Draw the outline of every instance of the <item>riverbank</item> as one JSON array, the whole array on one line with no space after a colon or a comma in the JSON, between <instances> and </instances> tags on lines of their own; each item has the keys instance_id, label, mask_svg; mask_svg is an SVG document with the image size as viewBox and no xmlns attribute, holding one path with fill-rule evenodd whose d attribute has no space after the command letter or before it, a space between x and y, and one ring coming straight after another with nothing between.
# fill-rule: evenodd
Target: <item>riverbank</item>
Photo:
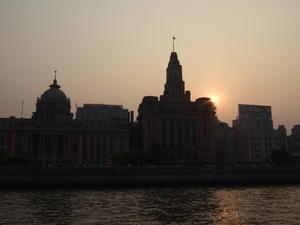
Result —
<instances>
[{"instance_id":1,"label":"riverbank","mask_svg":"<svg viewBox=\"0 0 300 225\"><path fill-rule=\"evenodd\" d=\"M79 167L57 168L50 167L46 168L34 167L2 167L0 170L0 188L7 188L32 187L110 187L133 186L182 186L201 185L205 186L232 185L271 185L276 184L280 185L291 184L300 184L300 167L296 166L241 166L237 167L231 166L216 167L212 166L194 168L186 167L162 167L103 167L99 168L89 167Z\"/></svg>"}]
</instances>

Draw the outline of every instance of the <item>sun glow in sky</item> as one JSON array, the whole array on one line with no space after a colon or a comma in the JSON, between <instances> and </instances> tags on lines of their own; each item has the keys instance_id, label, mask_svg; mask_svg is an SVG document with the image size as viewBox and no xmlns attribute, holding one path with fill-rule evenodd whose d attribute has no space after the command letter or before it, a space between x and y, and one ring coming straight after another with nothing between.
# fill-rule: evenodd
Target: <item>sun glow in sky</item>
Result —
<instances>
[{"instance_id":1,"label":"sun glow in sky","mask_svg":"<svg viewBox=\"0 0 300 225\"><path fill-rule=\"evenodd\" d=\"M215 104L218 103L218 99L219 100L217 96L212 96L211 99L211 101L215 103Z\"/></svg>"},{"instance_id":2,"label":"sun glow in sky","mask_svg":"<svg viewBox=\"0 0 300 225\"><path fill-rule=\"evenodd\" d=\"M41 1L31 0L1 0L0 5L0 105L0 117L20 116L22 99L24 102L24 116L30 117L35 109L36 98L44 92L53 81L53 70L58 70L57 79L66 95L70 98L73 113L77 102L78 107L85 103L123 104L125 108L136 111L143 97L148 95L157 96L162 95L166 76L165 72L172 47L172 34L176 37L175 48L182 66L186 90L191 90L192 100L215 93L221 98L217 105L217 115L220 120L230 123L236 117L238 104L271 105L274 125L285 124L289 129L300 121L299 87L300 81L300 1L292 0L184 0L91 0L87 1L73 0L45 0Z\"/></svg>"}]
</instances>

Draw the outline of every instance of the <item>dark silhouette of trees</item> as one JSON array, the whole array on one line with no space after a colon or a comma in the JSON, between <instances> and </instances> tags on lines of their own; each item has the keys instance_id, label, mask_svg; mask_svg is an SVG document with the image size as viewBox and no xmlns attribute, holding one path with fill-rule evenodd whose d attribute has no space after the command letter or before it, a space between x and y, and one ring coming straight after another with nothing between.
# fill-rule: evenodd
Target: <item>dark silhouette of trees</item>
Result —
<instances>
[{"instance_id":1,"label":"dark silhouette of trees","mask_svg":"<svg viewBox=\"0 0 300 225\"><path fill-rule=\"evenodd\" d=\"M110 161L115 165L120 165L124 166L128 165L135 166L140 166L152 164L157 164L161 162L162 155L162 151L160 147L157 145L151 145L148 152L147 153L141 150L132 150L125 152L120 152L112 154L109 158L109 162Z\"/></svg>"},{"instance_id":2,"label":"dark silhouette of trees","mask_svg":"<svg viewBox=\"0 0 300 225\"><path fill-rule=\"evenodd\" d=\"M142 151L136 150L130 150L132 151L114 153L109 157L109 161L110 161L115 165L127 166L128 165L134 166L138 166L142 165L147 164L148 160L148 156L144 153Z\"/></svg>"},{"instance_id":3,"label":"dark silhouette of trees","mask_svg":"<svg viewBox=\"0 0 300 225\"><path fill-rule=\"evenodd\" d=\"M3 165L3 164L7 164L11 157L10 153L8 149L3 147L0 147L0 164Z\"/></svg>"},{"instance_id":4,"label":"dark silhouette of trees","mask_svg":"<svg viewBox=\"0 0 300 225\"><path fill-rule=\"evenodd\" d=\"M24 166L28 164L28 162L24 157L12 156L11 155L10 150L6 148L2 147L0 147L0 165L14 165L12 166L19 165Z\"/></svg>"},{"instance_id":5,"label":"dark silhouette of trees","mask_svg":"<svg viewBox=\"0 0 300 225\"><path fill-rule=\"evenodd\" d=\"M288 151L284 150L276 150L278 151L273 151L271 154L271 159L272 163L277 164L284 164L291 163L292 158L290 153Z\"/></svg>"}]
</instances>

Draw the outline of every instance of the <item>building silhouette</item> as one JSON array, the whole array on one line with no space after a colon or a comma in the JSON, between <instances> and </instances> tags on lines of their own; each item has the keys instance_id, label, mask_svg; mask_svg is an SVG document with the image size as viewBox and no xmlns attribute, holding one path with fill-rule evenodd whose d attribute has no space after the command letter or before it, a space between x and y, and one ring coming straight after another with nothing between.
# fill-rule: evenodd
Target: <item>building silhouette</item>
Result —
<instances>
[{"instance_id":1,"label":"building silhouette","mask_svg":"<svg viewBox=\"0 0 300 225\"><path fill-rule=\"evenodd\" d=\"M238 107L239 117L235 120L233 120L233 127L236 131L236 161L241 162L261 162L270 158L272 151L274 151L282 149L286 149L286 131L285 127L281 125L276 131L273 127L273 122L272 117L271 106L251 105L239 104Z\"/></svg>"},{"instance_id":2,"label":"building silhouette","mask_svg":"<svg viewBox=\"0 0 300 225\"><path fill-rule=\"evenodd\" d=\"M39 99L39 97L37 98L36 107L36 112L33 112L32 119L42 121L54 122L57 121L63 121L72 120L73 116L74 115L70 112L71 108L71 104L70 99L66 97L65 93L59 88L62 88L58 84L56 78L52 81L54 82L49 86L50 88L43 93Z\"/></svg>"},{"instance_id":3,"label":"building silhouette","mask_svg":"<svg viewBox=\"0 0 300 225\"><path fill-rule=\"evenodd\" d=\"M191 102L189 91L185 91L185 84L182 78L182 67L178 59L177 53L173 51L170 56L170 58L166 72L166 82L164 86L164 93L159 98L154 96L145 96L139 106L137 118L141 135L142 149L149 152L154 151L160 151L160 159L169 162L182 162L187 161L191 162L209 160L213 158L212 144L213 132L213 122L215 118L215 107L210 98L199 98Z\"/></svg>"},{"instance_id":4,"label":"building silhouette","mask_svg":"<svg viewBox=\"0 0 300 225\"><path fill-rule=\"evenodd\" d=\"M36 111L32 113L32 118L17 118L13 117L7 118L0 118L0 145L10 151L12 156L21 157L26 159L31 162L46 164L55 164L59 163L72 164L96 164L101 163L107 159L111 154L129 150L129 123L128 110L112 105L93 105L89 104L82 106L76 114L78 118L74 119L71 111L71 101L60 88L55 78L49 89L44 92L37 100L36 105ZM114 117L105 116L99 112L102 108L109 109L109 113Z\"/></svg>"},{"instance_id":5,"label":"building silhouette","mask_svg":"<svg viewBox=\"0 0 300 225\"><path fill-rule=\"evenodd\" d=\"M123 105L117 105L97 104L84 104L83 107L78 107L76 113L76 119L81 120L85 120L104 121L121 120L128 121L129 119L129 112L127 109L123 109Z\"/></svg>"},{"instance_id":6,"label":"building silhouette","mask_svg":"<svg viewBox=\"0 0 300 225\"><path fill-rule=\"evenodd\" d=\"M236 129L230 127L227 123L219 121L220 120L216 119L214 124L214 128L213 143L215 155L215 161L221 163L232 163L236 162Z\"/></svg>"},{"instance_id":7,"label":"building silhouette","mask_svg":"<svg viewBox=\"0 0 300 225\"><path fill-rule=\"evenodd\" d=\"M300 126L298 123L296 126L295 124L291 130L291 136L290 134L287 138L288 151L292 154L290 155L295 156L299 157L300 155Z\"/></svg>"},{"instance_id":8,"label":"building silhouette","mask_svg":"<svg viewBox=\"0 0 300 225\"><path fill-rule=\"evenodd\" d=\"M88 104L78 107L74 119L71 110L71 101L62 90L55 77L49 88L36 100L36 110L32 114L32 118L0 118L0 146L9 150L12 156L21 157L33 163L50 164L99 164L104 162L115 153L126 152L131 149L144 151L164 163L184 163L214 161L223 163L244 162L260 162L269 160L273 151L288 150L295 155L300 155L300 126L296 125L292 130L292 135L287 138L285 126L281 125L276 129L273 128L271 106L252 105L238 104L239 115L233 122L232 128L225 123L218 120L215 114L216 108L210 98L202 97L192 101L190 92L185 90L185 83L182 77L182 67L178 59L177 53L172 51L170 57L166 71L166 81L163 94L159 97L153 96L144 96L139 106L137 121L133 121L135 116L121 105Z\"/></svg>"}]
</instances>

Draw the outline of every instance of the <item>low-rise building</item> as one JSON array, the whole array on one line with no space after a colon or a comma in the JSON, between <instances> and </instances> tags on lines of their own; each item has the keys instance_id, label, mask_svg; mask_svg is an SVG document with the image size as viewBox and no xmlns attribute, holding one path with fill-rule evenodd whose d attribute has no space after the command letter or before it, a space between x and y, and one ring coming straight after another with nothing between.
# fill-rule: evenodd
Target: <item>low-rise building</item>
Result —
<instances>
[{"instance_id":1,"label":"low-rise building","mask_svg":"<svg viewBox=\"0 0 300 225\"><path fill-rule=\"evenodd\" d=\"M104 121L108 121L117 120L122 121L120 120L128 121L129 119L129 112L126 108L125 110L122 105L117 105L97 104L84 104L83 107L78 107L76 113L76 119L79 120L83 120Z\"/></svg>"},{"instance_id":2,"label":"low-rise building","mask_svg":"<svg viewBox=\"0 0 300 225\"><path fill-rule=\"evenodd\" d=\"M227 123L221 122L217 120L216 121L214 127L214 144L215 158L216 162L223 163L234 163L236 160L236 130L233 128L229 127Z\"/></svg>"}]
</instances>

